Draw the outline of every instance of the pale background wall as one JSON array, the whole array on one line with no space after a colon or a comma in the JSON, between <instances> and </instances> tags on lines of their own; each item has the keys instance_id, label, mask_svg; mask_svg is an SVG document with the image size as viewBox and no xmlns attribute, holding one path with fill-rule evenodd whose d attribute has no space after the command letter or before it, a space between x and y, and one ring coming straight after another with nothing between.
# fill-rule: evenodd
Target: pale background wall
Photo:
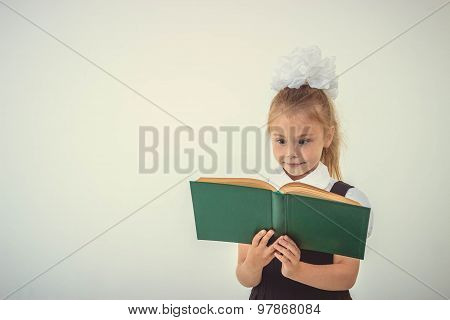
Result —
<instances>
[{"instance_id":1,"label":"pale background wall","mask_svg":"<svg viewBox=\"0 0 450 320\"><path fill-rule=\"evenodd\" d=\"M189 174L171 172L138 173L138 126L177 127L178 122L0 3L0 139L2 172L0 182L0 293L3 298ZM342 72L440 6L443 1L247 1L239 4L213 1L18 1L8 0L7 4L104 69L198 131L201 126L259 126L264 123L269 102L274 93L269 87L272 68L277 57L287 53L296 46L319 45L326 56L336 55L337 72ZM357 299L438 299L450 296L450 267L448 197L446 185L450 172L447 122L450 116L448 81L450 44L445 38L450 26L448 5L343 75L337 105L348 144L341 157L345 181L357 186L369 196L375 216L374 231L352 295ZM193 175L14 294L10 299L247 299L250 291L238 284L235 275L236 244L196 241L188 181ZM223 136L215 146L220 160L217 175L223 174L226 143ZM253 157L251 151L243 155L238 144L233 144L233 163L239 164L243 156ZM196 142L186 141L186 147L192 147L201 153ZM231 175L242 175L240 168L235 167Z\"/></svg>"}]
</instances>

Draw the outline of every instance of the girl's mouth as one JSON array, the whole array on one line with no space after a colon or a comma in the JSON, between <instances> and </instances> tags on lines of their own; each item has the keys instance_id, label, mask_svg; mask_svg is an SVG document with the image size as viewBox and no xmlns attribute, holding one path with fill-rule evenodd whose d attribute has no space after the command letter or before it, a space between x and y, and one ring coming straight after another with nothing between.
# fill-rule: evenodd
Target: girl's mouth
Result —
<instances>
[{"instance_id":1,"label":"girl's mouth","mask_svg":"<svg viewBox=\"0 0 450 320\"><path fill-rule=\"evenodd\" d=\"M294 167L300 166L301 165L306 163L304 162L300 163L285 163L288 165Z\"/></svg>"}]
</instances>

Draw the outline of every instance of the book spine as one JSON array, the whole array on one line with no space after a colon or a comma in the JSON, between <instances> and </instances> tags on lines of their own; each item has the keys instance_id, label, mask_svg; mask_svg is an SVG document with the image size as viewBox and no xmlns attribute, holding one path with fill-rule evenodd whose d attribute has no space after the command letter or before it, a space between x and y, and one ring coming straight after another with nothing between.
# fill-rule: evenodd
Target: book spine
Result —
<instances>
[{"instance_id":1,"label":"book spine","mask_svg":"<svg viewBox=\"0 0 450 320\"><path fill-rule=\"evenodd\" d=\"M287 230L286 225L286 195L278 191L274 191L276 192L272 192L272 226L275 232L271 239L269 243L274 241L280 236L286 234Z\"/></svg>"}]
</instances>

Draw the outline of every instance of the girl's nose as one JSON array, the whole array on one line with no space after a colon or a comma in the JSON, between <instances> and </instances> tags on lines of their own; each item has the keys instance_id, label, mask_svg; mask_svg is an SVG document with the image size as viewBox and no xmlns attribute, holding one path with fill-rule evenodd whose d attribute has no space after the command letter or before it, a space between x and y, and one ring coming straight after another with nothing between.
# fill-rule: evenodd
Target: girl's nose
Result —
<instances>
[{"instance_id":1,"label":"girl's nose","mask_svg":"<svg viewBox=\"0 0 450 320\"><path fill-rule=\"evenodd\" d=\"M298 147L299 145L295 143L294 143L287 145L287 157L292 159L297 158L303 159L303 156L301 148Z\"/></svg>"},{"instance_id":2,"label":"girl's nose","mask_svg":"<svg viewBox=\"0 0 450 320\"><path fill-rule=\"evenodd\" d=\"M294 146L289 146L291 147L288 147L287 153L287 157L290 158L297 158L298 156L296 150Z\"/></svg>"},{"instance_id":3,"label":"girl's nose","mask_svg":"<svg viewBox=\"0 0 450 320\"><path fill-rule=\"evenodd\" d=\"M293 150L289 150L287 154L287 156L289 159L293 159L298 158L298 156L294 148Z\"/></svg>"}]
</instances>

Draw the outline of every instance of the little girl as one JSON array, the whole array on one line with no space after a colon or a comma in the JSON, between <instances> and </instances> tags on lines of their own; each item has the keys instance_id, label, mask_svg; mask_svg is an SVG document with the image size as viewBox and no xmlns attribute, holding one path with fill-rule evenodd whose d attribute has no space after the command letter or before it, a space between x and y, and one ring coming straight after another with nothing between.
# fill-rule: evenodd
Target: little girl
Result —
<instances>
[{"instance_id":1,"label":"little girl","mask_svg":"<svg viewBox=\"0 0 450 320\"><path fill-rule=\"evenodd\" d=\"M358 201L362 206L371 207L368 199L362 191L341 181L341 175L339 165L339 150L341 138L333 101L337 94L337 82L334 73L334 59L322 59L320 49L315 46L308 48L295 50L282 61L275 73L272 86L278 92L272 101L268 115L267 132L271 139L273 153L279 165L277 172L267 181L278 187L293 181L305 183L346 197ZM236 276L241 284L252 289L249 299L352 299L348 290L355 284L359 269L360 259L302 249L287 234L272 240L273 230L262 230L253 237L252 244L238 244L238 264L236 270ZM373 215L371 211L369 221L368 236L372 233Z\"/></svg>"}]
</instances>

